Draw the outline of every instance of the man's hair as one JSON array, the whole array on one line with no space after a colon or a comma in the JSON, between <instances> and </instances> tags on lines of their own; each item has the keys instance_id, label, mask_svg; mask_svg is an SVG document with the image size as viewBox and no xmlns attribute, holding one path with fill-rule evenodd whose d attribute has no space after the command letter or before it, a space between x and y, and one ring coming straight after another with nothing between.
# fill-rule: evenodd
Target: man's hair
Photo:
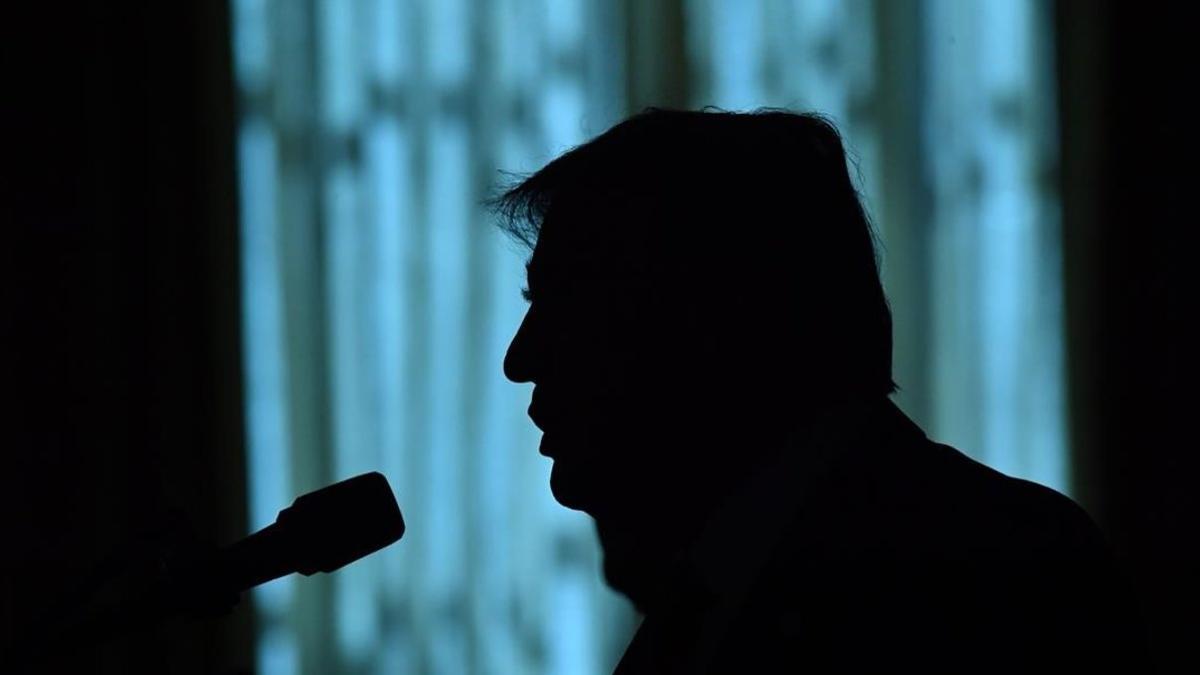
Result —
<instances>
[{"instance_id":1,"label":"man's hair","mask_svg":"<svg viewBox=\"0 0 1200 675\"><path fill-rule=\"evenodd\" d=\"M562 219L568 226L605 228L613 237L649 242L663 277L712 302L714 317L724 317L741 352L753 351L759 366L809 386L855 394L889 394L897 390L892 378L892 320L880 280L874 233L849 174L842 141L834 125L822 116L769 109L746 113L649 109L618 124L592 140L565 153L492 200L503 231L533 249L551 212L565 211L592 216Z\"/></svg>"}]
</instances>

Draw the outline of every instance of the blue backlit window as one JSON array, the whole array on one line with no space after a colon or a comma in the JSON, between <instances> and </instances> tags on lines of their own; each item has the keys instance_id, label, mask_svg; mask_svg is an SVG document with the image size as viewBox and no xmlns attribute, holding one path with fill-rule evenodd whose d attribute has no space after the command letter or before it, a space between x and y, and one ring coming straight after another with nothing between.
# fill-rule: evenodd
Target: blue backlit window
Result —
<instances>
[{"instance_id":1,"label":"blue backlit window","mask_svg":"<svg viewBox=\"0 0 1200 675\"><path fill-rule=\"evenodd\" d=\"M597 546L588 519L555 505L547 488L548 462L536 453L536 431L524 416L529 391L502 379L502 354L523 313L521 255L496 232L481 204L504 171L528 172L628 114L628 79L647 65L627 59L657 50L654 32L632 30L650 3L571 0L232 0L235 67L240 103L239 156L251 527L262 527L297 494L369 469L388 475L411 527L403 542L327 578L282 579L258 590L260 673L609 673L636 623L629 607L601 584ZM917 0L670 0L685 46L681 72L688 105L735 109L781 106L827 112L845 132L866 204L884 238L884 277L896 316L896 373L902 406L937 437L1008 473L1067 489L1062 382L1057 203L1051 184L1056 151L1047 6L1033 0Z\"/></svg>"}]
</instances>

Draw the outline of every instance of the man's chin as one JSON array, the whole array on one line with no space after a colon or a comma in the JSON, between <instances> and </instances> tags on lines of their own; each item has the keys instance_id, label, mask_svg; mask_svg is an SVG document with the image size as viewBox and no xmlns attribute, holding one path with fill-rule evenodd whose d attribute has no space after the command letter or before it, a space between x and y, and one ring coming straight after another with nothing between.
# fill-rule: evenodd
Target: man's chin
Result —
<instances>
[{"instance_id":1,"label":"man's chin","mask_svg":"<svg viewBox=\"0 0 1200 675\"><path fill-rule=\"evenodd\" d=\"M550 480L550 489L553 496L559 504L569 509L583 511L593 516L597 515L588 507L594 502L589 497L589 490L590 484L574 465L567 463L562 460L555 460L551 469Z\"/></svg>"}]
</instances>

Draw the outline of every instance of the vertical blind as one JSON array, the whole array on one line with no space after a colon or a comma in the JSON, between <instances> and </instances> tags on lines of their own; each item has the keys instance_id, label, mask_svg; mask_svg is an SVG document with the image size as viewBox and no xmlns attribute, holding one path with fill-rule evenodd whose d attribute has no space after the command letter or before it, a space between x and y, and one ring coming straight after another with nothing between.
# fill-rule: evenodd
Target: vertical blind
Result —
<instances>
[{"instance_id":1,"label":"vertical blind","mask_svg":"<svg viewBox=\"0 0 1200 675\"><path fill-rule=\"evenodd\" d=\"M525 309L519 295L524 254L494 231L482 203L504 177L497 171L527 172L627 115L626 81L641 64L629 62L631 31L640 3L573 0L232 0L235 64L241 106L239 130L245 361L252 527L262 527L297 494L363 471L379 470L389 477L411 527L401 543L326 578L281 579L258 590L260 673L601 673L610 671L635 625L630 608L603 586L590 521L552 502L547 461L536 453L536 431L524 417L529 391L502 379L502 354ZM1033 0L917 0L673 0L686 42L685 87L692 105L739 109L778 106L826 112L845 132L865 200L883 237L885 280L896 316L896 365L901 404L935 436L1004 471L1067 488L1062 392L1053 106L1047 7Z\"/></svg>"}]
</instances>

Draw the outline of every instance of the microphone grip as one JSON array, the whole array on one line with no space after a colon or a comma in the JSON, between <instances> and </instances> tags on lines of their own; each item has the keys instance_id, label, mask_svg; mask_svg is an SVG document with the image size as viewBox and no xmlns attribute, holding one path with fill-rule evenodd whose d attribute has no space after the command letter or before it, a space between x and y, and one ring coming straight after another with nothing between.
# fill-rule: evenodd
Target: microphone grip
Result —
<instances>
[{"instance_id":1,"label":"microphone grip","mask_svg":"<svg viewBox=\"0 0 1200 675\"><path fill-rule=\"evenodd\" d=\"M278 521L249 536L221 550L219 556L222 581L233 592L240 593L256 586L297 571L293 562L294 556L287 553L292 543Z\"/></svg>"}]
</instances>

